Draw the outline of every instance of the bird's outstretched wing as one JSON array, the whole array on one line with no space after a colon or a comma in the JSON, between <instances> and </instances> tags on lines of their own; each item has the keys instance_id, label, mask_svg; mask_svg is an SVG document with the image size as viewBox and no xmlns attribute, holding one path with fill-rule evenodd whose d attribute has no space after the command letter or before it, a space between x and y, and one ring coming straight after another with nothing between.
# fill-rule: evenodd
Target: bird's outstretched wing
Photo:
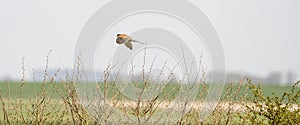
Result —
<instances>
[{"instance_id":1,"label":"bird's outstretched wing","mask_svg":"<svg viewBox=\"0 0 300 125\"><path fill-rule=\"evenodd\" d=\"M132 46L132 45L131 41L128 41L124 43L126 47L130 49L131 51L133 47Z\"/></svg>"}]
</instances>

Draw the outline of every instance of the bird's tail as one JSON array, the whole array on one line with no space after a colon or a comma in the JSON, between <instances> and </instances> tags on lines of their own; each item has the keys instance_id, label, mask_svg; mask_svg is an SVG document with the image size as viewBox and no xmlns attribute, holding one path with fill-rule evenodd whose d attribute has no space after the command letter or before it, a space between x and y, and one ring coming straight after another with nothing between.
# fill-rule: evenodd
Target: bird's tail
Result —
<instances>
[{"instance_id":1,"label":"bird's tail","mask_svg":"<svg viewBox=\"0 0 300 125\"><path fill-rule=\"evenodd\" d=\"M141 44L145 45L145 42L143 42L136 40L132 40L132 42L140 43Z\"/></svg>"}]
</instances>

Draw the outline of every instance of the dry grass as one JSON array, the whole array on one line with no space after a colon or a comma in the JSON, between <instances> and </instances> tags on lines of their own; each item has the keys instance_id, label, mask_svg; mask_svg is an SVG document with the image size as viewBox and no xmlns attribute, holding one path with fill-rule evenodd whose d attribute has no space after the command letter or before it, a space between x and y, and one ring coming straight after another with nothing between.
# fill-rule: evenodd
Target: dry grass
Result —
<instances>
[{"instance_id":1,"label":"dry grass","mask_svg":"<svg viewBox=\"0 0 300 125\"><path fill-rule=\"evenodd\" d=\"M7 81L5 82L8 94L3 94L3 87L0 90L1 113L0 124L151 124L232 124L268 124L293 123L293 120L300 119L299 111L300 113L299 102L300 92L299 88L295 87L299 82L293 86L290 93L285 93L281 100L277 97L269 98L264 98L263 93L257 85L253 85L249 79L244 79L235 82L229 83L222 97L211 114L207 118L203 120L202 114L203 112L202 108L209 104L203 99L208 93L209 84L205 83L205 71L203 67L199 66L199 71L195 74L202 74L197 76L196 79L190 83L183 83L177 80L170 80L174 78L171 73L163 78L162 71L168 69L172 72L175 67L169 68L163 65L158 77L153 81L151 74L152 68L155 61L152 62L148 73L143 65L142 80L134 80L135 77L133 67L130 73L131 80L123 84L139 87L141 91L135 93L137 98L131 99L123 95L120 91L127 88L119 88L115 87L121 82L117 78L119 73L111 73L113 65L108 65L101 80L97 83L93 84L93 90L97 90L96 95L90 95L91 98L83 99L77 87L82 87L80 80L84 78L84 69L81 68L82 64L79 56L74 68L72 74L66 74L65 78L57 78L57 74L62 70L58 69L56 74L48 74L48 64L50 53L47 55L43 83L37 83L33 76L34 85L34 95L28 99L24 97L24 89L28 85L25 81L25 75L26 69L24 65L25 58L22 59L22 70L23 76L20 82L20 89L19 93L12 93L10 89L11 82ZM187 88L197 84L203 87L197 94L199 98L193 101L189 101L189 96L184 94L180 95L178 86L174 86L174 84L187 87ZM153 91L161 91L159 87L166 86L171 86L160 94L154 95L148 100L143 99L147 90L153 83L157 83L158 78L160 83L154 87ZM182 100L178 103L177 107L170 108L174 101L174 94L177 96L183 96ZM292 119L287 122L270 115L273 113L280 113L276 116L284 116ZM53 98L53 93L49 90L54 90L59 96L59 98ZM36 91L41 88L41 93ZM37 84L41 84L41 87L37 87Z\"/></svg>"}]
</instances>

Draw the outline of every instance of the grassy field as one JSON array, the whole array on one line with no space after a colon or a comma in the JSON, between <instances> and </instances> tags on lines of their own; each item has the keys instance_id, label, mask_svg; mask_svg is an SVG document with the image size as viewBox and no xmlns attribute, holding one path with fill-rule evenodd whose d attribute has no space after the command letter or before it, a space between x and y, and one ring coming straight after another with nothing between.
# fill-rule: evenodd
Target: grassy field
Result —
<instances>
[{"instance_id":1,"label":"grassy field","mask_svg":"<svg viewBox=\"0 0 300 125\"><path fill-rule=\"evenodd\" d=\"M45 89L50 96L54 99L60 99L60 97L56 91L53 87L53 84L48 83L42 84L42 82L38 82L34 83L35 82L25 82L23 88L21 86L21 82L9 82L11 83L0 82L0 87L2 94L3 97L20 98L20 97L25 98L33 98L37 95L42 93L43 88ZM261 88L263 90L264 96L271 96L274 94L275 96L279 96L286 92L290 91L290 89L292 85L278 86L280 85L271 85L263 84L262 83ZM178 92L180 85L178 84L170 84L165 87L165 88L162 94L163 95L164 95L168 92L172 91L171 97L170 95L169 98L174 98ZM117 90L118 88L114 85L109 85L109 89L108 92L110 92L109 95L113 95L113 90ZM64 83L54 83L56 87L61 88L63 88L67 85ZM202 83L200 86L199 84L199 93L201 93L201 91L205 91L204 88L203 90L204 86ZM225 83L223 94L221 95L224 95L229 85ZM244 90L245 92L246 84L242 85L241 93L245 93ZM235 84L233 86L232 84L232 89L236 89L239 85ZM251 94L250 90L246 94ZM200 99L200 95L198 95L197 99ZM209 85L206 85L207 90L209 87ZM21 91L23 91L21 96ZM103 91L103 87L102 85L102 89ZM202 95L205 96L207 95Z\"/></svg>"},{"instance_id":2,"label":"grassy field","mask_svg":"<svg viewBox=\"0 0 300 125\"><path fill-rule=\"evenodd\" d=\"M158 98L144 102L131 100L119 93L118 89L115 84L109 83L105 83L99 84L99 88L104 92L112 107L124 112L127 117L132 117L138 121L133 122L128 119L124 121L117 121L118 115L109 113L105 107L99 111L104 111L105 117L96 117L90 115L89 111L82 106L77 97L76 89L71 82L35 82L0 82L0 102L1 100L0 124L91 124L106 123L108 119L115 121L116 123L131 124L131 123L140 124L147 118L160 119L154 114L159 114L165 110L162 105L168 105L177 95L180 88L180 84L171 83L166 86ZM205 121L199 121L201 112L199 106L204 105L202 103L206 96L209 85L199 84L199 89L197 98L195 102L196 107L193 107L191 111L182 116L180 120L174 122L177 124L263 124L286 123L300 123L300 113L299 102L300 93L299 86L292 89L292 85L287 86L267 85L257 85L246 82L244 83L233 83L225 85L222 96L214 111L209 116ZM138 83L134 85L143 89L143 83Z\"/></svg>"},{"instance_id":3,"label":"grassy field","mask_svg":"<svg viewBox=\"0 0 300 125\"><path fill-rule=\"evenodd\" d=\"M229 124L235 125L240 124L300 124L300 80L292 85L284 86L258 84L252 83L250 79L243 79L237 83L229 83L224 85L223 91L218 91L218 89L208 91L210 87L221 87L221 85L203 83L203 78L196 77L194 86L199 87L197 93L194 92L195 88L182 82L174 83L169 82L172 77L172 73L168 74L166 78L161 79L163 76L155 77L151 76L151 72L145 73L145 68L143 68L142 82L132 81L127 84L139 88L139 93L124 87L120 88L117 77L111 77L112 66L108 65L107 69L104 72L99 84L77 84L85 73L81 66L80 58L76 64L72 75L62 79L57 78L56 74L51 75L47 74L49 53L46 60L46 67L43 82L25 82L25 76L24 59L22 62L22 72L23 76L21 82L0 82L0 124L32 124L36 125L53 124L158 124L175 124L179 125L206 124L210 125ZM195 74L187 74L187 83L194 76L202 76L200 71ZM135 94L133 99L129 98L133 96L127 96L119 90ZM146 100L143 99L145 93L153 98ZM153 93L148 93L147 89L152 85L157 86L150 89ZM167 85L161 90L156 87L163 84ZM173 103L176 97L180 97L179 100ZM206 100L206 96L211 96L210 100ZM219 99L217 93L222 93ZM152 81L150 78L157 78ZM182 92L183 88L187 90ZM189 97L196 97L194 99Z\"/></svg>"}]
</instances>

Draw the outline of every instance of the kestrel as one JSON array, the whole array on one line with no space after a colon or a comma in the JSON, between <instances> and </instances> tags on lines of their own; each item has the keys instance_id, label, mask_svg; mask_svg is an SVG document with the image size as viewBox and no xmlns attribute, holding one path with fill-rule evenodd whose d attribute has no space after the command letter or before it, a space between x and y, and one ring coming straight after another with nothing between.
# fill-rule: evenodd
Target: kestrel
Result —
<instances>
[{"instance_id":1,"label":"kestrel","mask_svg":"<svg viewBox=\"0 0 300 125\"><path fill-rule=\"evenodd\" d=\"M145 43L132 39L132 37L131 36L124 34L117 34L117 36L116 43L121 44L123 44L124 43L126 47L130 49L131 51L133 48L132 43L130 42L135 42L143 44Z\"/></svg>"}]
</instances>

